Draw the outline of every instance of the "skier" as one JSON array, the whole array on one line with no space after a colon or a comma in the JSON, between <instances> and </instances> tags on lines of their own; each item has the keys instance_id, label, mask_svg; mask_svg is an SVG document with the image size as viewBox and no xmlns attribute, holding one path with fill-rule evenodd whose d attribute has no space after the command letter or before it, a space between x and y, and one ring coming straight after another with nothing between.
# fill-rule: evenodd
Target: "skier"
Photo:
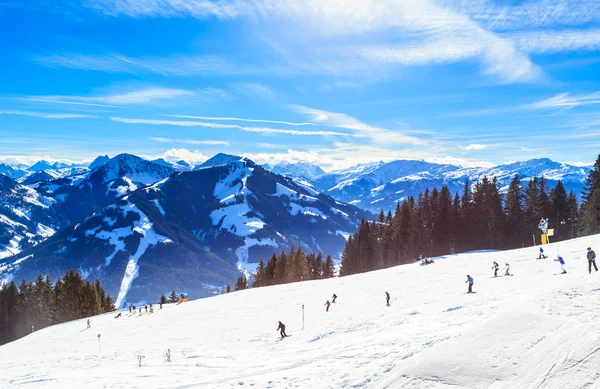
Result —
<instances>
[{"instance_id":1,"label":"skier","mask_svg":"<svg viewBox=\"0 0 600 389\"><path fill-rule=\"evenodd\" d=\"M87 321L87 327L88 329L91 328L91 324L89 318Z\"/></svg>"},{"instance_id":2,"label":"skier","mask_svg":"<svg viewBox=\"0 0 600 389\"><path fill-rule=\"evenodd\" d=\"M151 304L150 303L149 307L151 314L153 311L153 305Z\"/></svg>"},{"instance_id":3,"label":"skier","mask_svg":"<svg viewBox=\"0 0 600 389\"><path fill-rule=\"evenodd\" d=\"M385 292L386 296L386 305L389 306L390 304L390 296L388 292L387 291Z\"/></svg>"},{"instance_id":4,"label":"skier","mask_svg":"<svg viewBox=\"0 0 600 389\"><path fill-rule=\"evenodd\" d=\"M332 297L332 303L335 303L335 301L337 297L338 296L334 293Z\"/></svg>"},{"instance_id":5,"label":"skier","mask_svg":"<svg viewBox=\"0 0 600 389\"><path fill-rule=\"evenodd\" d=\"M542 247L540 247L539 251L539 255L538 259L544 259L548 257L544 254L544 251Z\"/></svg>"},{"instance_id":6,"label":"skier","mask_svg":"<svg viewBox=\"0 0 600 389\"><path fill-rule=\"evenodd\" d=\"M495 277L499 276L497 275L499 268L499 267L498 263L494 261L493 264L492 269L494 269L494 277Z\"/></svg>"},{"instance_id":7,"label":"skier","mask_svg":"<svg viewBox=\"0 0 600 389\"><path fill-rule=\"evenodd\" d=\"M565 263L563 259L560 255L557 255L557 258L554 260L559 262L561 269L561 274L565 274L567 273L564 266L565 264Z\"/></svg>"},{"instance_id":8,"label":"skier","mask_svg":"<svg viewBox=\"0 0 600 389\"><path fill-rule=\"evenodd\" d=\"M327 313L331 304L328 299L324 305L326 306L326 311Z\"/></svg>"},{"instance_id":9,"label":"skier","mask_svg":"<svg viewBox=\"0 0 600 389\"><path fill-rule=\"evenodd\" d=\"M121 312L116 316L114 317L116 318L120 318L122 314Z\"/></svg>"},{"instance_id":10,"label":"skier","mask_svg":"<svg viewBox=\"0 0 600 389\"><path fill-rule=\"evenodd\" d=\"M159 301L159 306L160 308L158 309L162 309L163 308L163 304L160 302Z\"/></svg>"},{"instance_id":11,"label":"skier","mask_svg":"<svg viewBox=\"0 0 600 389\"><path fill-rule=\"evenodd\" d=\"M503 275L508 276L512 275L510 273L510 266L507 262L505 265L505 274Z\"/></svg>"},{"instance_id":12,"label":"skier","mask_svg":"<svg viewBox=\"0 0 600 389\"><path fill-rule=\"evenodd\" d=\"M137 313L136 307L137 306L133 305L133 312L134 314Z\"/></svg>"},{"instance_id":13,"label":"skier","mask_svg":"<svg viewBox=\"0 0 600 389\"><path fill-rule=\"evenodd\" d=\"M285 325L280 321L279 320L279 325L276 331L279 330L280 330L280 334L282 338L289 336L285 333Z\"/></svg>"},{"instance_id":14,"label":"skier","mask_svg":"<svg viewBox=\"0 0 600 389\"><path fill-rule=\"evenodd\" d=\"M146 314L148 311L148 307L146 304L145 309Z\"/></svg>"},{"instance_id":15,"label":"skier","mask_svg":"<svg viewBox=\"0 0 600 389\"><path fill-rule=\"evenodd\" d=\"M473 278L469 275L467 275L467 279L466 283L468 283L468 293L472 293L472 287L474 282Z\"/></svg>"},{"instance_id":16,"label":"skier","mask_svg":"<svg viewBox=\"0 0 600 389\"><path fill-rule=\"evenodd\" d=\"M591 274L592 264L596 271L598 271L595 260L596 256L594 251L590 248L592 247L588 247L587 250L588 250L587 254L588 266L589 274Z\"/></svg>"},{"instance_id":17,"label":"skier","mask_svg":"<svg viewBox=\"0 0 600 389\"><path fill-rule=\"evenodd\" d=\"M130 305L129 307L129 313L133 312L132 311L132 307Z\"/></svg>"}]
</instances>

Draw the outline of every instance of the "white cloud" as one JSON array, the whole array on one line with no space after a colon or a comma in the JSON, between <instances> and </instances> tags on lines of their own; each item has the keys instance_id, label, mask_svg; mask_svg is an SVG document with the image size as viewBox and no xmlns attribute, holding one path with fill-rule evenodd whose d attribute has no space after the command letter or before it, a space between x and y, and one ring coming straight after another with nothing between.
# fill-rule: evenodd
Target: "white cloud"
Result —
<instances>
[{"instance_id":1,"label":"white cloud","mask_svg":"<svg viewBox=\"0 0 600 389\"><path fill-rule=\"evenodd\" d=\"M107 95L86 97L87 96L31 96L24 98L24 100L51 103L85 105L94 105L114 107L121 105L128 105L145 104L168 100L173 100L192 96L194 93L186 90L167 88L147 88L139 90Z\"/></svg>"},{"instance_id":2,"label":"white cloud","mask_svg":"<svg viewBox=\"0 0 600 389\"><path fill-rule=\"evenodd\" d=\"M231 124L212 123L208 122L190 121L159 120L149 119L110 117L111 120L117 122L131 124L169 125L173 126L194 127L199 127L223 129L235 129L247 132L270 134L278 134L304 136L331 136L354 137L361 137L361 135L356 135L339 132L329 131L305 131L286 129L280 129L253 127L247 127Z\"/></svg>"},{"instance_id":3,"label":"white cloud","mask_svg":"<svg viewBox=\"0 0 600 389\"><path fill-rule=\"evenodd\" d=\"M98 117L94 115L82 114L76 114L54 113L45 113L25 111L10 111L0 111L0 115L10 115L25 116L41 118L48 119L76 119L95 118Z\"/></svg>"},{"instance_id":4,"label":"white cloud","mask_svg":"<svg viewBox=\"0 0 600 389\"><path fill-rule=\"evenodd\" d=\"M204 162L208 159L205 155L200 152L196 150L189 150L185 148L172 148L161 154L156 156L156 158L162 158L166 160L166 161L175 162L182 160L194 165Z\"/></svg>"},{"instance_id":5,"label":"white cloud","mask_svg":"<svg viewBox=\"0 0 600 389\"><path fill-rule=\"evenodd\" d=\"M227 141L217 140L203 140L175 139L160 137L150 137L149 139L156 142L163 143L176 143L196 145L224 145L226 146L231 144Z\"/></svg>"},{"instance_id":6,"label":"white cloud","mask_svg":"<svg viewBox=\"0 0 600 389\"><path fill-rule=\"evenodd\" d=\"M130 58L120 55L105 57L86 56L75 54L37 58L38 62L47 65L120 72L147 71L168 75L215 74L227 74L259 72L272 74L276 68L281 72L293 66L302 71L313 70L330 73L363 71L367 63L421 64L454 62L469 58L477 58L487 73L496 76L503 82L530 82L542 78L542 71L510 41L474 21L475 15L457 12L457 7L443 6L433 0L354 0L351 7L345 2L337 0L243 0L200 1L192 0L91 0L88 4L110 16L125 15L138 18L153 17L187 17L249 20L271 37L273 47L293 46L298 58L285 58L286 62L281 66L236 67L217 57L196 57L192 59ZM347 66L347 57L320 57L311 48L323 42L323 38L358 36L364 41L385 39L388 48L398 44L398 36L409 37L409 44L391 50L378 47L371 49L347 49L350 56L357 54L363 59Z\"/></svg>"},{"instance_id":7,"label":"white cloud","mask_svg":"<svg viewBox=\"0 0 600 389\"><path fill-rule=\"evenodd\" d=\"M568 109L583 105L589 105L600 104L600 92L591 93L591 94L575 96L570 96L569 93L564 93L556 95L550 98L526 105L523 107L531 109Z\"/></svg>"},{"instance_id":8,"label":"white cloud","mask_svg":"<svg viewBox=\"0 0 600 389\"><path fill-rule=\"evenodd\" d=\"M247 75L261 72L249 66L235 65L217 56L185 56L163 57L139 57L135 58L112 54L106 55L89 55L77 53L69 53L34 57L33 61L37 64L53 68L57 67L93 71L100 71L110 73L128 73L132 74L151 73L167 76L176 76L180 77L204 75L222 76L233 75Z\"/></svg>"},{"instance_id":9,"label":"white cloud","mask_svg":"<svg viewBox=\"0 0 600 389\"><path fill-rule=\"evenodd\" d=\"M404 143L421 145L426 143L419 139L400 132L373 126L366 124L351 116L343 113L330 112L299 105L289 105L291 109L308 117L312 122L338 128L350 129L379 143L386 144L402 144Z\"/></svg>"},{"instance_id":10,"label":"white cloud","mask_svg":"<svg viewBox=\"0 0 600 389\"><path fill-rule=\"evenodd\" d=\"M163 115L170 117L190 119L204 120L221 121L232 121L258 123L281 124L291 126L315 126L318 125L314 123L302 122L294 122L273 120L255 119L242 118L228 117L219 117L201 116L179 115Z\"/></svg>"},{"instance_id":11,"label":"white cloud","mask_svg":"<svg viewBox=\"0 0 600 389\"><path fill-rule=\"evenodd\" d=\"M461 146L460 145L461 149L469 151L476 150L482 150L488 147L487 145L479 144L470 144L466 146Z\"/></svg>"},{"instance_id":12,"label":"white cloud","mask_svg":"<svg viewBox=\"0 0 600 389\"><path fill-rule=\"evenodd\" d=\"M258 83L252 83L242 82L233 84L232 86L239 94L244 95L251 98L259 98L265 100L271 99L275 97L275 93L272 89L265 85Z\"/></svg>"},{"instance_id":13,"label":"white cloud","mask_svg":"<svg viewBox=\"0 0 600 389\"><path fill-rule=\"evenodd\" d=\"M514 42L516 48L526 53L539 54L549 54L562 52L583 51L597 51L600 47L600 30L595 29L589 30L560 30L552 31L548 30L538 31L522 31L502 34L502 36Z\"/></svg>"}]
</instances>

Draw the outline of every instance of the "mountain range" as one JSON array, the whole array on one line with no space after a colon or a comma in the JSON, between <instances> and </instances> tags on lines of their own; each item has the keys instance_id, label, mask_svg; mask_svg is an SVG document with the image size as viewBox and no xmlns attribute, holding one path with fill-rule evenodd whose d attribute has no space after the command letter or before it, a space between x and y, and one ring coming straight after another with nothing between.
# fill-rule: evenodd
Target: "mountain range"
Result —
<instances>
[{"instance_id":1,"label":"mountain range","mask_svg":"<svg viewBox=\"0 0 600 389\"><path fill-rule=\"evenodd\" d=\"M4 176L7 182L43 198L54 218L52 225L64 227L38 245L12 248L18 254L0 264L0 278L33 278L40 272L56 278L66 269L75 268L91 279L99 278L110 293L117 297L117 304L154 298L173 289L184 290L197 298L218 293L226 283L232 284L241 271L249 276L260 259L267 260L273 253L301 246L305 251L338 254L342 249L347 236L355 231L362 217L370 217L369 213L351 205L344 204L290 179L270 172L248 159L220 154L191 171L179 171L127 154L116 156L88 173L35 184L35 191Z\"/></svg>"},{"instance_id":2,"label":"mountain range","mask_svg":"<svg viewBox=\"0 0 600 389\"><path fill-rule=\"evenodd\" d=\"M355 232L361 218L373 218L376 211L393 209L397 202L430 188L448 185L453 192L461 192L467 179L473 183L484 176L496 176L504 190L516 173L525 181L531 177L544 175L551 187L561 179L567 189L579 194L590 169L541 159L502 165L492 168L465 168L453 165L404 160L358 165L348 169L326 172L316 165L301 163L260 166L249 159L220 153L196 167L184 161L173 163L160 159L150 161L130 154L122 154L114 157L100 156L87 166L40 162L29 167L0 165L0 280L34 278L40 272L56 278L67 269L77 268L89 279L99 278L119 304L153 299L176 288L197 297L218 293L224 284L232 284L241 273L250 276L260 259L267 260L273 253L288 249L292 246L339 257L347 236Z\"/></svg>"}]
</instances>

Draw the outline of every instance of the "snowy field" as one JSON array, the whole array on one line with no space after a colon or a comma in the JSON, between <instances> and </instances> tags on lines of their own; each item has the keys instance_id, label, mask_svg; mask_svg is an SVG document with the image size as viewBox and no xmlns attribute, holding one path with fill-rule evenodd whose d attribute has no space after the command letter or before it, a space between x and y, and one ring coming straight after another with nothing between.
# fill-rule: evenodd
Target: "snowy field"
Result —
<instances>
[{"instance_id":1,"label":"snowy field","mask_svg":"<svg viewBox=\"0 0 600 389\"><path fill-rule=\"evenodd\" d=\"M123 318L115 319L116 313L91 318L92 329L86 329L85 320L70 322L42 330L0 348L0 387L5 388L421 388L600 388L600 272L587 275L586 247L593 246L600 253L600 235L545 246L549 259L537 260L537 248L488 253L472 253L440 258L431 266L410 265L354 276L250 290L171 306L140 317L123 313ZM491 278L494 259L502 266L508 261L515 276ZM559 264L552 260L558 252L565 258L568 275L559 275ZM280 340L276 331L278 319L284 322L291 337ZM474 294L466 294L466 274L475 277ZM339 299L326 314L323 304L335 292ZM164 351L172 350L172 363L165 362ZM391 294L391 307L385 306L385 290ZM138 367L137 355L144 355L142 367ZM304 330L301 306L305 305Z\"/></svg>"}]
</instances>

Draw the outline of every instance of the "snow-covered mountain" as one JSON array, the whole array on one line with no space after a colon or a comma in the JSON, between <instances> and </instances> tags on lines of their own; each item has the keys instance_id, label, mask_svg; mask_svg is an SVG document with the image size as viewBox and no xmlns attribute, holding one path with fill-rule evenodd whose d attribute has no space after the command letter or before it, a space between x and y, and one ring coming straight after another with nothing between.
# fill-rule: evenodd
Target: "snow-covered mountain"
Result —
<instances>
[{"instance_id":1,"label":"snow-covered mountain","mask_svg":"<svg viewBox=\"0 0 600 389\"><path fill-rule=\"evenodd\" d=\"M159 159L152 160L151 162L164 166L172 168L176 170L183 171L185 171L192 170L194 167L185 161L181 160L176 162L169 162L162 158L157 158Z\"/></svg>"},{"instance_id":2,"label":"snow-covered mountain","mask_svg":"<svg viewBox=\"0 0 600 389\"><path fill-rule=\"evenodd\" d=\"M550 260L535 260L535 248L496 252L477 252L436 258L433 266L406 265L359 275L245 290L182 304L170 304L140 316L122 310L122 317L115 319L116 312L90 318L92 329L86 329L86 319L76 320L47 328L0 347L0 373L11 389L120 388L168 389L197 388L223 389L246 388L465 389L597 389L600 358L598 326L599 273L587 274L585 247L600 248L600 235L545 245L546 252L553 257L559 252L565 259L568 274L560 275L559 264ZM492 277L491 262L510 263L514 277ZM276 330L279 320L285 324L288 337L281 340ZM474 293L466 294L466 274L474 278ZM334 292L338 297L327 313L323 304ZM390 307L385 305L385 291L391 295ZM167 349L171 351L171 362L164 357ZM145 356L138 368L137 356Z\"/></svg>"},{"instance_id":3,"label":"snow-covered mountain","mask_svg":"<svg viewBox=\"0 0 600 389\"><path fill-rule=\"evenodd\" d=\"M270 165L264 165L265 169L272 171L274 173L286 176L287 177L293 178L312 179L325 174L325 171L318 166L313 164L302 162L296 162L298 163L293 163Z\"/></svg>"},{"instance_id":4,"label":"snow-covered mountain","mask_svg":"<svg viewBox=\"0 0 600 389\"><path fill-rule=\"evenodd\" d=\"M217 155L198 170L175 173L160 181L154 176L154 184L134 190L70 227L64 229L43 243L13 258L11 263L18 263L11 276L31 278L41 272L57 276L66 269L77 268L90 277L101 279L110 293L118 297L118 302L157 298L156 293L165 293L174 288L184 288L196 297L209 295L226 283L233 283L240 270L253 270L260 259L267 259L274 253L295 246L310 251L336 255L341 252L347 235L355 231L360 220L366 213L355 207L342 203L282 176L271 173L246 158ZM132 156L122 156L98 169L88 178L70 187L84 188L92 199L94 188L99 187L102 193L127 182L126 190L132 189L136 174L125 175L112 166L121 166L127 160L131 166ZM70 208L87 206L81 200L81 192L69 193L60 203ZM93 180L94 174L103 177L105 181ZM78 202L71 203L68 196L76 196Z\"/></svg>"},{"instance_id":5,"label":"snow-covered mountain","mask_svg":"<svg viewBox=\"0 0 600 389\"><path fill-rule=\"evenodd\" d=\"M19 178L27 174L27 172L21 169L2 163L0 163L0 175L4 175L10 178L15 179Z\"/></svg>"},{"instance_id":6,"label":"snow-covered mountain","mask_svg":"<svg viewBox=\"0 0 600 389\"><path fill-rule=\"evenodd\" d=\"M69 176L54 180L37 183L34 187L40 194L55 199L54 209L70 224L81 220L108 205L118 198L144 186L150 185L167 177L174 172L174 169L157 164L129 154L120 154L97 166L91 171Z\"/></svg>"},{"instance_id":7,"label":"snow-covered mountain","mask_svg":"<svg viewBox=\"0 0 600 389\"><path fill-rule=\"evenodd\" d=\"M40 195L35 191L18 183L4 175L0 175L0 258L5 258L17 254L23 250L40 242L53 235L59 224L57 217L51 207L53 200Z\"/></svg>"},{"instance_id":8,"label":"snow-covered mountain","mask_svg":"<svg viewBox=\"0 0 600 389\"><path fill-rule=\"evenodd\" d=\"M548 159L535 159L527 161L501 165L491 168L463 168L459 166L431 163L422 161L400 160L387 163L379 163L356 166L352 168L328 173L315 178L310 181L315 188L341 201L375 212L381 209L388 210L395 208L397 202L401 202L410 196L416 196L427 189L447 185L452 193L461 192L467 179L473 183L485 176L498 178L501 188L505 191L516 173L524 183L534 176L544 176L551 188L561 179L567 190L573 190L578 196L583 188L585 179L589 173L591 167L581 167L555 162Z\"/></svg>"}]
</instances>

